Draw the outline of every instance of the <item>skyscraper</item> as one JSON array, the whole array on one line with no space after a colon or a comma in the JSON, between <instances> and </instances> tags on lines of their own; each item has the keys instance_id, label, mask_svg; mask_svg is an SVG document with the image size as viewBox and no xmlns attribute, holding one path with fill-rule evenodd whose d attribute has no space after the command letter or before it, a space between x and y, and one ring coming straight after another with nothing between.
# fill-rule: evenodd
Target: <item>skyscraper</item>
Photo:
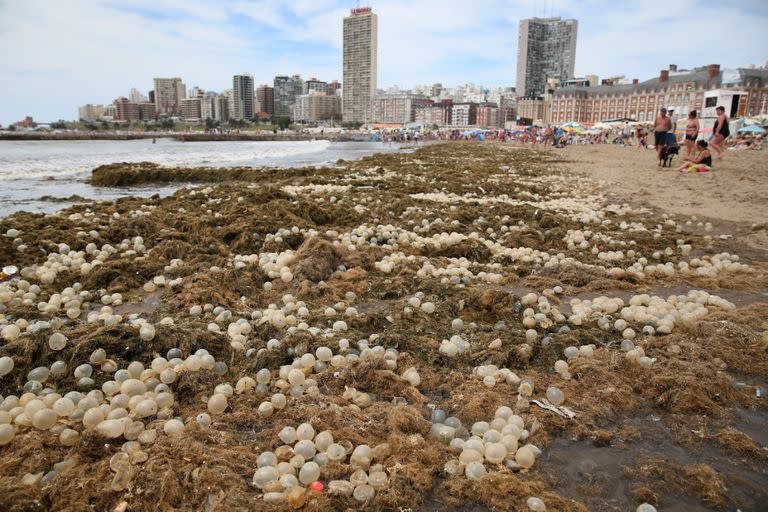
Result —
<instances>
[{"instance_id":1,"label":"skyscraper","mask_svg":"<svg viewBox=\"0 0 768 512\"><path fill-rule=\"evenodd\" d=\"M249 120L255 118L254 105L254 82L251 75L244 74L233 76L233 119L238 120Z\"/></svg>"},{"instance_id":2,"label":"skyscraper","mask_svg":"<svg viewBox=\"0 0 768 512\"><path fill-rule=\"evenodd\" d=\"M525 19L520 21L517 69L517 94L522 97L539 97L545 92L547 78L556 78L562 80L573 79L576 48L578 22L574 19L563 20L559 17Z\"/></svg>"},{"instance_id":3,"label":"skyscraper","mask_svg":"<svg viewBox=\"0 0 768 512\"><path fill-rule=\"evenodd\" d=\"M264 112L271 116L275 115L274 106L274 88L264 84L259 86L257 90L257 99L260 104L261 108L261 112Z\"/></svg>"},{"instance_id":4,"label":"skyscraper","mask_svg":"<svg viewBox=\"0 0 768 512\"><path fill-rule=\"evenodd\" d=\"M137 103L143 102L147 102L148 101L147 97L142 94L141 92L134 88L133 87L130 91L128 98L130 102Z\"/></svg>"},{"instance_id":5,"label":"skyscraper","mask_svg":"<svg viewBox=\"0 0 768 512\"><path fill-rule=\"evenodd\" d=\"M327 83L323 81L317 79L313 77L308 80L304 81L303 86L302 94L309 94L313 92L321 92L325 95L327 88Z\"/></svg>"},{"instance_id":6,"label":"skyscraper","mask_svg":"<svg viewBox=\"0 0 768 512\"><path fill-rule=\"evenodd\" d=\"M177 115L181 114L181 100L186 98L186 88L180 77L174 78L154 78L154 97L156 105L156 111L158 115Z\"/></svg>"},{"instance_id":7,"label":"skyscraper","mask_svg":"<svg viewBox=\"0 0 768 512\"><path fill-rule=\"evenodd\" d=\"M373 116L373 103L376 92L377 82L377 17L369 6L350 10L351 14L343 19L343 70L342 117L344 122L358 122L365 123L371 121Z\"/></svg>"},{"instance_id":8,"label":"skyscraper","mask_svg":"<svg viewBox=\"0 0 768 512\"><path fill-rule=\"evenodd\" d=\"M302 94L304 82L299 75L294 75L290 77L282 75L274 77L274 89L273 93L274 101L274 115L279 116L291 116L294 103L296 102L296 98Z\"/></svg>"}]
</instances>

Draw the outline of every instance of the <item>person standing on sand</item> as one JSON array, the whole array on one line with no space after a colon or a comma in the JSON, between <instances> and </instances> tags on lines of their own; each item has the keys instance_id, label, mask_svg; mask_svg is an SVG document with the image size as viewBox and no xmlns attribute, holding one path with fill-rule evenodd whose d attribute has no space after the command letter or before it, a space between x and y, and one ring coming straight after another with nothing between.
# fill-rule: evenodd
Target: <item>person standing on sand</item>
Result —
<instances>
[{"instance_id":1,"label":"person standing on sand","mask_svg":"<svg viewBox=\"0 0 768 512\"><path fill-rule=\"evenodd\" d=\"M666 145L666 134L671 128L671 120L667 115L667 108L660 108L660 115L654 120L654 142L657 153L657 158L659 162L658 166L662 165L661 159L662 147Z\"/></svg>"},{"instance_id":2,"label":"person standing on sand","mask_svg":"<svg viewBox=\"0 0 768 512\"><path fill-rule=\"evenodd\" d=\"M670 119L670 128L667 132L674 135L676 130L677 122L679 118L674 112L674 108L669 106L668 111L668 116Z\"/></svg>"},{"instance_id":3,"label":"person standing on sand","mask_svg":"<svg viewBox=\"0 0 768 512\"><path fill-rule=\"evenodd\" d=\"M717 119L713 129L713 135L711 139L711 146L717 153L717 159L723 158L725 152L724 149L724 143L726 138L730 135L729 126L729 121L725 113L725 108L721 106L716 107Z\"/></svg>"},{"instance_id":4,"label":"person standing on sand","mask_svg":"<svg viewBox=\"0 0 768 512\"><path fill-rule=\"evenodd\" d=\"M688 120L685 132L685 144L687 151L685 158L688 159L693 155L695 149L696 143L700 128L696 110L692 110L688 115Z\"/></svg>"}]
</instances>

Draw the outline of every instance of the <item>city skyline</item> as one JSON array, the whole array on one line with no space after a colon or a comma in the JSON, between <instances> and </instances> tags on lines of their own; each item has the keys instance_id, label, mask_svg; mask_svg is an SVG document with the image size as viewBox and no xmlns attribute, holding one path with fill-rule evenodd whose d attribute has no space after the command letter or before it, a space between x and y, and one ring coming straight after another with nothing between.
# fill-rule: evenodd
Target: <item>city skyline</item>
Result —
<instances>
[{"instance_id":1,"label":"city skyline","mask_svg":"<svg viewBox=\"0 0 768 512\"><path fill-rule=\"evenodd\" d=\"M135 88L146 95L154 77L179 75L185 83L220 92L230 87L233 74L252 73L255 84L270 83L276 74L315 76L327 81L342 78L342 21L354 3L333 1L255 2L229 1L213 6L202 2L128 0L87 2L65 5L34 2L0 4L0 44L13 48L0 63L0 83L4 84L0 112L0 125L16 121L29 114L44 121L75 118L77 105L109 102ZM482 11L458 1L420 2L415 7L402 0L371 3L379 18L378 84L384 90L395 84L406 90L416 85L438 82L448 85L472 82L491 87L516 84L518 23L523 18L554 15L580 20L575 74L626 75L627 79L653 76L670 61L687 68L717 61L727 67L765 63L768 37L762 29L768 17L768 6L755 2L730 2L714 7L697 0L685 0L665 7L663 14L597 0L575 3L554 0L545 4L530 1L490 2ZM664 58L652 50L654 38L664 40ZM728 27L739 27L723 37Z\"/></svg>"}]
</instances>

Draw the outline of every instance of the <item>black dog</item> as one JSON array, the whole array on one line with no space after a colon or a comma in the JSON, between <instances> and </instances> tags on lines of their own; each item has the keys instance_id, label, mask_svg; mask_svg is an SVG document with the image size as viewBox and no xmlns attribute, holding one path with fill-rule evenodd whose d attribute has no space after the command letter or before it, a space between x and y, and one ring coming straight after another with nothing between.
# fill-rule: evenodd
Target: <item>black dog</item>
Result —
<instances>
[{"instance_id":1,"label":"black dog","mask_svg":"<svg viewBox=\"0 0 768 512\"><path fill-rule=\"evenodd\" d=\"M671 167L671 163L674 156L679 154L680 146L676 144L672 145L666 145L662 147L661 154L660 162L662 167Z\"/></svg>"}]
</instances>

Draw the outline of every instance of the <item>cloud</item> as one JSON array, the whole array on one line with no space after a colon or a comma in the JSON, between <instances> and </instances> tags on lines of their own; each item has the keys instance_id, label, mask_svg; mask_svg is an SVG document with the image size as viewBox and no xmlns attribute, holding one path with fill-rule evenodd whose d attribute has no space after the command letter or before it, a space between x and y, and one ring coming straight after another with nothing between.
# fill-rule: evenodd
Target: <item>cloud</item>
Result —
<instances>
[{"instance_id":1,"label":"cloud","mask_svg":"<svg viewBox=\"0 0 768 512\"><path fill-rule=\"evenodd\" d=\"M218 91L231 87L232 74L250 72L257 83L271 83L274 75L287 73L341 80L342 20L353 2L337 0L89 0L73 0L66 2L0 0L0 123L7 124L30 114L42 120L73 119L80 104L107 103L134 87L147 92L156 76L181 76L187 85ZM682 0L665 4L663 9L649 9L643 4L596 0L584 0L576 3L565 0L487 0L481 4L459 0L383 0L372 5L379 18L378 61L378 85L382 88L397 84L406 89L420 83L441 82L447 86L470 82L488 85L514 85L519 19L534 16L562 15L580 20L575 73L619 74L644 79L652 77L671 62L685 68L717 61L726 68L751 62L760 65L766 60L768 4L757 2Z\"/></svg>"}]
</instances>

